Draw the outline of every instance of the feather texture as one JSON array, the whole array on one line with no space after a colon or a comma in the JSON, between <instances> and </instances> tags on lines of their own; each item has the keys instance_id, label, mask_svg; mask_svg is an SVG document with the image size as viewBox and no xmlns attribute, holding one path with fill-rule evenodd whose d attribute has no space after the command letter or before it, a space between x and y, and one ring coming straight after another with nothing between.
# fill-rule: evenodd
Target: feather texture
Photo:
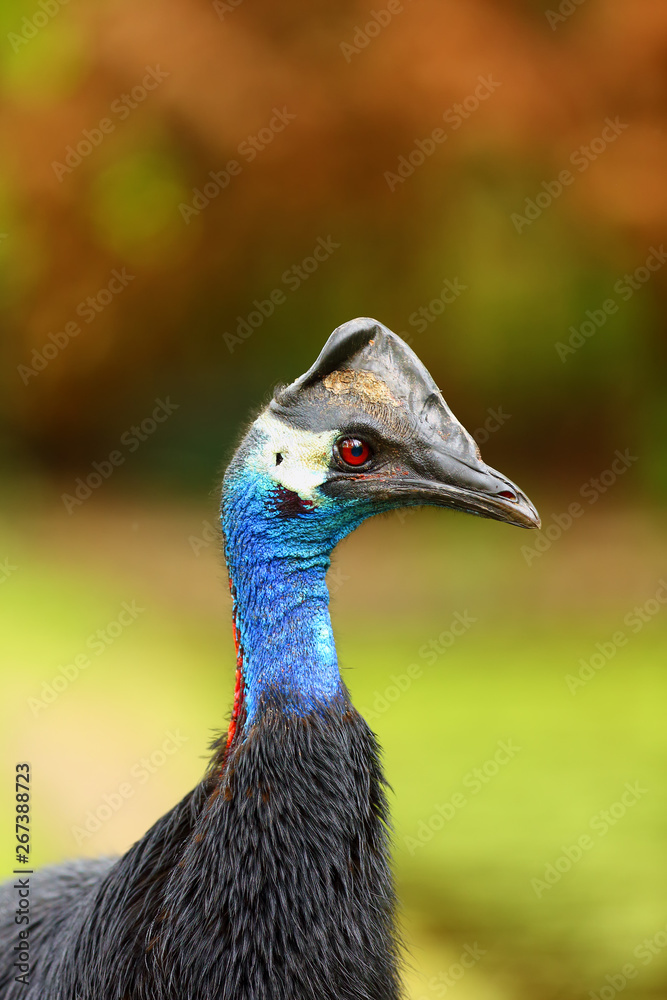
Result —
<instances>
[{"instance_id":1,"label":"feather texture","mask_svg":"<svg viewBox=\"0 0 667 1000\"><path fill-rule=\"evenodd\" d=\"M280 702L263 705L256 724L227 751L219 743L206 778L117 862L91 862L42 871L33 877L32 977L29 988L1 977L3 1000L232 1000L396 1000L400 994L394 931L394 895L388 861L389 838L384 784L374 736L344 694L306 717L286 713ZM7 955L16 933L5 906L0 924L3 955Z\"/></svg>"}]
</instances>

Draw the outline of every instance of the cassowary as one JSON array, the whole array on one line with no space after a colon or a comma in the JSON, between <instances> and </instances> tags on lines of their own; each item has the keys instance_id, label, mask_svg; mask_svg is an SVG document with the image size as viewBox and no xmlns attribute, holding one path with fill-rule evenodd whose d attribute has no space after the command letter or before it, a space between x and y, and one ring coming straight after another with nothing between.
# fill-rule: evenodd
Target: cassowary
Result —
<instances>
[{"instance_id":1,"label":"cassowary","mask_svg":"<svg viewBox=\"0 0 667 1000\"><path fill-rule=\"evenodd\" d=\"M325 579L333 546L370 516L408 505L437 505L532 528L540 524L534 506L514 484L484 464L473 439L454 417L424 365L400 338L372 319L356 319L334 330L314 365L291 385L279 388L245 435L223 477L221 520L233 602L233 624L237 653L236 689L229 733L217 743L205 779L119 859L73 862L32 875L29 986L17 981L12 959L18 938L15 895L9 883L2 889L0 998L28 1000L395 1000L401 995L386 793L375 737L352 705L338 668Z\"/></svg>"}]
</instances>

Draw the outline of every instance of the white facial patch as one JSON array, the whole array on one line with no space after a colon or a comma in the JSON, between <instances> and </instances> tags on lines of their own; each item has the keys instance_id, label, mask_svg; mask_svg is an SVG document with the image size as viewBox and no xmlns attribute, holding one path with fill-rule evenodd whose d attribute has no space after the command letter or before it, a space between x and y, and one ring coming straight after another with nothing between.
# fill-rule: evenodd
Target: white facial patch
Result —
<instances>
[{"instance_id":1,"label":"white facial patch","mask_svg":"<svg viewBox=\"0 0 667 1000\"><path fill-rule=\"evenodd\" d=\"M255 424L265 438L251 460L256 469L305 500L313 500L314 490L325 481L330 464L333 445L339 432L335 430L317 433L294 428L280 420L267 409L260 415Z\"/></svg>"}]
</instances>

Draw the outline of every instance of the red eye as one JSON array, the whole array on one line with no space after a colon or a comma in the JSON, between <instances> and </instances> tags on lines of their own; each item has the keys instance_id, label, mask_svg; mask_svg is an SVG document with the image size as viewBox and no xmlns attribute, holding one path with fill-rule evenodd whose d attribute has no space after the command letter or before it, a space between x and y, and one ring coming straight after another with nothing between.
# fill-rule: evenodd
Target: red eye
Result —
<instances>
[{"instance_id":1,"label":"red eye","mask_svg":"<svg viewBox=\"0 0 667 1000\"><path fill-rule=\"evenodd\" d=\"M371 450L368 444L360 438L346 438L339 442L338 449L341 458L344 463L350 466L357 467L366 463L371 455Z\"/></svg>"}]
</instances>

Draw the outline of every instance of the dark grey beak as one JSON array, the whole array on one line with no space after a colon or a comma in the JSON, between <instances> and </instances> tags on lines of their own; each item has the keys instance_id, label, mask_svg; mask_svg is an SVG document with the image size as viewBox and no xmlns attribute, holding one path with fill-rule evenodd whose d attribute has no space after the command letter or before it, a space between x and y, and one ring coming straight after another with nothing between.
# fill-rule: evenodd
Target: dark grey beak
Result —
<instances>
[{"instance_id":1,"label":"dark grey beak","mask_svg":"<svg viewBox=\"0 0 667 1000\"><path fill-rule=\"evenodd\" d=\"M386 484L396 498L403 495L408 503L441 506L501 521L524 528L539 528L541 524L537 510L531 501L514 483L480 460L473 467L452 456L441 454L427 475L413 478L388 476Z\"/></svg>"}]
</instances>

